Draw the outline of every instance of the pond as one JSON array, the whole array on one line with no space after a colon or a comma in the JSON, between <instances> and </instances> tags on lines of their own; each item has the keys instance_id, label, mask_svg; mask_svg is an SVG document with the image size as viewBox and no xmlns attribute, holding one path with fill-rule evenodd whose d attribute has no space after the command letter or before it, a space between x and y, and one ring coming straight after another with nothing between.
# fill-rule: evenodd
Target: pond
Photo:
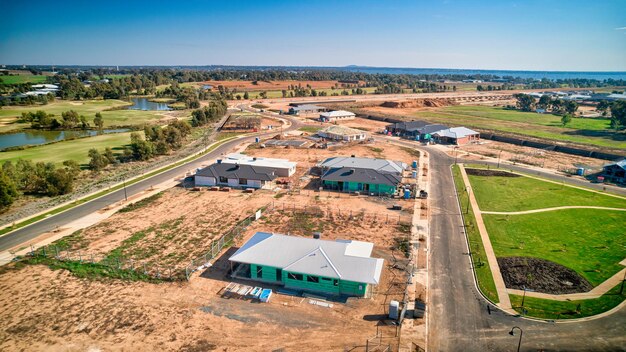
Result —
<instances>
[{"instance_id":1,"label":"pond","mask_svg":"<svg viewBox=\"0 0 626 352\"><path fill-rule=\"evenodd\" d=\"M126 107L126 109L131 110L140 110L147 111L145 110L156 111L164 111L173 110L165 103L150 102L148 98L131 98L133 105Z\"/></svg>"},{"instance_id":2,"label":"pond","mask_svg":"<svg viewBox=\"0 0 626 352\"><path fill-rule=\"evenodd\" d=\"M94 136L101 134L118 133L130 131L128 129L106 129L102 131L92 130L80 130L58 131L41 131L37 130L13 133L0 135L0 150L7 148L31 145L39 145L69 139Z\"/></svg>"}]
</instances>

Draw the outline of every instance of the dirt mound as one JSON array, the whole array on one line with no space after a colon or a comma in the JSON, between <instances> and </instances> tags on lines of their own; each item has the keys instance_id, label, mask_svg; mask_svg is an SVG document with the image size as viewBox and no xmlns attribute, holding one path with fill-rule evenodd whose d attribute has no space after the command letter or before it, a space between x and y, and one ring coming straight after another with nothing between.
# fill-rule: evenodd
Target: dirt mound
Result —
<instances>
[{"instance_id":1,"label":"dirt mound","mask_svg":"<svg viewBox=\"0 0 626 352\"><path fill-rule=\"evenodd\" d=\"M505 283L508 288L521 289L525 288L539 292L551 294L562 294L586 292L590 291L593 287L589 282L573 270L556 263L547 260L529 257L506 257L497 259Z\"/></svg>"},{"instance_id":2,"label":"dirt mound","mask_svg":"<svg viewBox=\"0 0 626 352\"><path fill-rule=\"evenodd\" d=\"M398 102L396 101L387 101L381 104L380 107L397 108L413 108L436 107L440 107L454 105L459 105L454 99L440 98L424 98L422 99L416 99Z\"/></svg>"},{"instance_id":3,"label":"dirt mound","mask_svg":"<svg viewBox=\"0 0 626 352\"><path fill-rule=\"evenodd\" d=\"M469 175L478 176L490 176L511 177L521 177L520 175L514 174L509 172L496 170L476 169L467 168L465 172Z\"/></svg>"}]
</instances>

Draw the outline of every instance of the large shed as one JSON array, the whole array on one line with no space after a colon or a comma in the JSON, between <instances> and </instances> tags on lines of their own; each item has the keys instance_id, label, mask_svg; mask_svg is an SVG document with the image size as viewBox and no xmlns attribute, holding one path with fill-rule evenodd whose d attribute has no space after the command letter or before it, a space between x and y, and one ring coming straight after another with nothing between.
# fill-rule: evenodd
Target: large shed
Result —
<instances>
[{"instance_id":1,"label":"large shed","mask_svg":"<svg viewBox=\"0 0 626 352\"><path fill-rule=\"evenodd\" d=\"M622 159L622 160L608 164L603 166L603 170L601 174L606 181L618 184L626 184L626 159Z\"/></svg>"},{"instance_id":2,"label":"large shed","mask_svg":"<svg viewBox=\"0 0 626 352\"><path fill-rule=\"evenodd\" d=\"M368 242L345 240L332 241L261 232L257 232L229 258L232 268L233 276L248 278L252 280L274 284L282 285L286 288L299 291L318 292L334 295L365 297L371 286L379 284L383 266L385 260L371 257L373 244Z\"/></svg>"}]
</instances>

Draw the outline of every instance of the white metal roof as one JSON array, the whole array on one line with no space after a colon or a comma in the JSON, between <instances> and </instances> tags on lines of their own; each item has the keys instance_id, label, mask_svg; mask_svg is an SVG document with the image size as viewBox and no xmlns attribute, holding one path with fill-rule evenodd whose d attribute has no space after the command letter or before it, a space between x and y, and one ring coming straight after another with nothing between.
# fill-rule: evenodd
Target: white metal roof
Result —
<instances>
[{"instance_id":1,"label":"white metal roof","mask_svg":"<svg viewBox=\"0 0 626 352\"><path fill-rule=\"evenodd\" d=\"M333 125L326 127L318 131L318 135L328 134L332 134L344 136L359 135L364 135L368 134L365 131L359 130L344 126L340 125Z\"/></svg>"},{"instance_id":2,"label":"white metal roof","mask_svg":"<svg viewBox=\"0 0 626 352\"><path fill-rule=\"evenodd\" d=\"M281 159L258 157L253 157L246 155L238 153L232 153L227 155L223 158L221 163L246 165L266 167L279 168L284 169L282 168L290 169L296 167L297 163L285 159Z\"/></svg>"},{"instance_id":3,"label":"white metal roof","mask_svg":"<svg viewBox=\"0 0 626 352\"><path fill-rule=\"evenodd\" d=\"M264 265L280 268L287 271L339 279L361 283L378 284L382 270L384 260L370 257L374 245L366 242L342 240L331 241L262 232L258 232L228 259L232 261L242 263Z\"/></svg>"},{"instance_id":4,"label":"white metal roof","mask_svg":"<svg viewBox=\"0 0 626 352\"><path fill-rule=\"evenodd\" d=\"M472 130L465 127L456 127L444 130L443 130L433 133L433 135L442 136L440 137L457 138L462 138L467 136L474 135L478 134L478 132Z\"/></svg>"},{"instance_id":5,"label":"white metal roof","mask_svg":"<svg viewBox=\"0 0 626 352\"><path fill-rule=\"evenodd\" d=\"M338 168L347 167L367 169L372 169L380 172L401 173L409 166L403 162L384 159L353 157L331 157L317 165L326 168Z\"/></svg>"},{"instance_id":6,"label":"white metal roof","mask_svg":"<svg viewBox=\"0 0 626 352\"><path fill-rule=\"evenodd\" d=\"M343 117L353 117L356 115L353 113L348 111L340 110L336 110L338 111L333 111L322 113L321 112L320 117L332 118Z\"/></svg>"}]
</instances>

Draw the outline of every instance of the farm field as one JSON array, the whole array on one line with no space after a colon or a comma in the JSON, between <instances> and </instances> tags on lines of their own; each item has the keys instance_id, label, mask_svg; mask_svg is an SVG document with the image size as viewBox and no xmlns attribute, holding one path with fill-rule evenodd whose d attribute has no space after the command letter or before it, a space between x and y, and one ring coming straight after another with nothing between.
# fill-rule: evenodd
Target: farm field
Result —
<instances>
[{"instance_id":1,"label":"farm field","mask_svg":"<svg viewBox=\"0 0 626 352\"><path fill-rule=\"evenodd\" d=\"M506 174L514 177L502 176L485 176L473 175L471 169L467 169L472 188L478 202L481 211L491 211L508 212L538 209L563 206L599 206L619 208L626 208L626 199L570 187L559 184L507 173Z\"/></svg>"},{"instance_id":2,"label":"farm field","mask_svg":"<svg viewBox=\"0 0 626 352\"><path fill-rule=\"evenodd\" d=\"M29 126L28 124L16 123L17 119L24 112L33 112L38 110L42 110L59 117L64 111L74 110L80 115L84 115L91 124L96 112L101 112L104 119L105 127L124 126L140 125L166 118L171 118L170 112L156 111L122 110L109 110L107 109L118 108L129 104L128 102L120 100L98 100L76 101L63 101L59 100L45 105L23 107L19 106L5 106L0 109L0 132L7 132L16 129L24 128Z\"/></svg>"},{"instance_id":3,"label":"farm field","mask_svg":"<svg viewBox=\"0 0 626 352\"><path fill-rule=\"evenodd\" d=\"M74 160L80 163L86 163L89 159L87 155L90 148L95 148L101 151L108 146L114 150L130 143L130 132L123 133L107 134L98 136L65 141L33 147L22 150L9 151L0 153L0 163L7 161L15 161L19 159L26 159L35 162L46 162L61 163L66 160ZM143 135L142 131L138 133Z\"/></svg>"},{"instance_id":4,"label":"farm field","mask_svg":"<svg viewBox=\"0 0 626 352\"><path fill-rule=\"evenodd\" d=\"M10 75L6 76L4 75L0 76L0 84L13 84L32 83L34 84L46 82L47 76L42 75L23 74L25 75Z\"/></svg>"}]
</instances>

